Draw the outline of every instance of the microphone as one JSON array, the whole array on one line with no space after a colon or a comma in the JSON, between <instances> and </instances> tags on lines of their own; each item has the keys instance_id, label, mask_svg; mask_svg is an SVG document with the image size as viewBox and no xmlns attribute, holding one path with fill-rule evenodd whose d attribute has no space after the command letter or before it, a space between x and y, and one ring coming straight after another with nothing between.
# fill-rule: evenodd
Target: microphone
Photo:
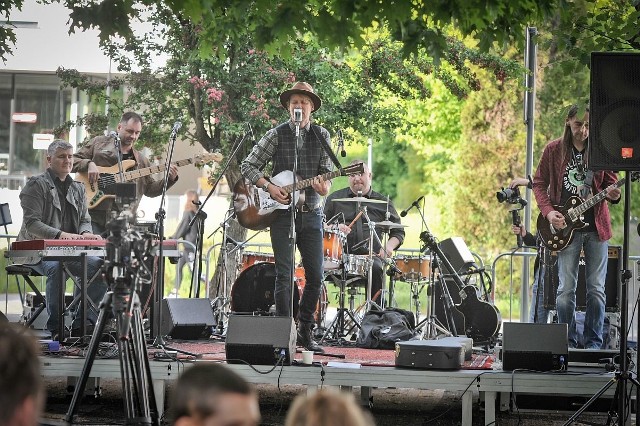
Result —
<instances>
[{"instance_id":1,"label":"microphone","mask_svg":"<svg viewBox=\"0 0 640 426\"><path fill-rule=\"evenodd\" d=\"M299 123L302 121L302 109L300 108L294 108L294 122Z\"/></svg>"},{"instance_id":2,"label":"microphone","mask_svg":"<svg viewBox=\"0 0 640 426\"><path fill-rule=\"evenodd\" d=\"M346 152L344 148L344 143L343 134L341 129L339 129L338 132L338 148L340 149L340 153L341 157L346 157Z\"/></svg>"},{"instance_id":3,"label":"microphone","mask_svg":"<svg viewBox=\"0 0 640 426\"><path fill-rule=\"evenodd\" d=\"M414 207L418 207L419 202L424 198L424 194L417 199L406 209L402 211L401 211L400 215L401 217L405 217L410 210Z\"/></svg>"}]
</instances>

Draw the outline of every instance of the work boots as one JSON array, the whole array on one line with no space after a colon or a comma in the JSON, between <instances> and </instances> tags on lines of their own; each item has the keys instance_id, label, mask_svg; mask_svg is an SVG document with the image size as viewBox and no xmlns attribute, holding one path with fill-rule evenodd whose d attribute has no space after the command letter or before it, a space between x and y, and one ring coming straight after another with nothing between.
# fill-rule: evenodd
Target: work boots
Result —
<instances>
[{"instance_id":1,"label":"work boots","mask_svg":"<svg viewBox=\"0 0 640 426\"><path fill-rule=\"evenodd\" d=\"M324 353L324 349L316 342L312 339L312 333L313 323L309 323L299 322L298 328L297 339L297 345L303 347L308 350L312 351L316 353Z\"/></svg>"}]
</instances>

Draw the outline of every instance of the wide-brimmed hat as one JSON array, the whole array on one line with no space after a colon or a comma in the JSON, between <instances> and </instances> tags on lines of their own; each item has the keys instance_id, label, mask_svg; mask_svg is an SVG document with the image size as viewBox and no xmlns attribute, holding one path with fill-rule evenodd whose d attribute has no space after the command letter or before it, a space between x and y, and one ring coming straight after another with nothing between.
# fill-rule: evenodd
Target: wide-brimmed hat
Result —
<instances>
[{"instance_id":1,"label":"wide-brimmed hat","mask_svg":"<svg viewBox=\"0 0 640 426\"><path fill-rule=\"evenodd\" d=\"M299 94L307 96L311 99L314 105L312 112L318 110L321 106L322 101L315 93L312 86L308 83L304 82L296 82L291 89L285 91L281 93L280 97L280 101L284 108L287 109L290 97L294 94Z\"/></svg>"}]
</instances>

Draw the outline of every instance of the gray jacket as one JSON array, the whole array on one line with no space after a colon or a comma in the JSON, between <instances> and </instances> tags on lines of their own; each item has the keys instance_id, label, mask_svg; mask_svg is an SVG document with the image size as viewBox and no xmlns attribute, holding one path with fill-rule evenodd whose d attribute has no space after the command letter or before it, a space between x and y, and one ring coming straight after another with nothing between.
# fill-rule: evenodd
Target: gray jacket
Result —
<instances>
[{"instance_id":1,"label":"gray jacket","mask_svg":"<svg viewBox=\"0 0 640 426\"><path fill-rule=\"evenodd\" d=\"M61 203L57 189L48 170L41 174L30 178L20 193L20 200L23 211L23 222L17 238L17 241L37 239L56 239L62 225L61 211ZM70 211L72 215L76 233L92 232L91 219L88 212L84 185L74 181L69 188L66 198L73 207ZM37 263L40 259L36 257L14 258L14 262L30 264Z\"/></svg>"}]
</instances>

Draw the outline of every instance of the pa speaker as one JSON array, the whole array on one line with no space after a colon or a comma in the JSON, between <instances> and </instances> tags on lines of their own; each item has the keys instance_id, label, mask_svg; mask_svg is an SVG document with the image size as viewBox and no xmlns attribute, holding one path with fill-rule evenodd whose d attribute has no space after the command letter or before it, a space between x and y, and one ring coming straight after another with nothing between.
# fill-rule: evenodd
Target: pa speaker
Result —
<instances>
[{"instance_id":1,"label":"pa speaker","mask_svg":"<svg viewBox=\"0 0 640 426\"><path fill-rule=\"evenodd\" d=\"M160 331L162 335L168 335L175 339L193 340L210 336L212 328L215 324L211 302L207 297L203 299L199 298L190 299L186 298L166 298L162 300L161 310L162 314L161 329Z\"/></svg>"},{"instance_id":2,"label":"pa speaker","mask_svg":"<svg viewBox=\"0 0 640 426\"><path fill-rule=\"evenodd\" d=\"M289 317L232 315L229 317L226 341L226 358L228 363L235 363L244 362L255 365L274 365L279 362L290 366L296 351L296 328L293 318Z\"/></svg>"},{"instance_id":3,"label":"pa speaker","mask_svg":"<svg viewBox=\"0 0 640 426\"><path fill-rule=\"evenodd\" d=\"M640 170L640 93L640 53L592 52L591 59L589 156L589 167L594 170L622 170L635 171Z\"/></svg>"}]
</instances>

